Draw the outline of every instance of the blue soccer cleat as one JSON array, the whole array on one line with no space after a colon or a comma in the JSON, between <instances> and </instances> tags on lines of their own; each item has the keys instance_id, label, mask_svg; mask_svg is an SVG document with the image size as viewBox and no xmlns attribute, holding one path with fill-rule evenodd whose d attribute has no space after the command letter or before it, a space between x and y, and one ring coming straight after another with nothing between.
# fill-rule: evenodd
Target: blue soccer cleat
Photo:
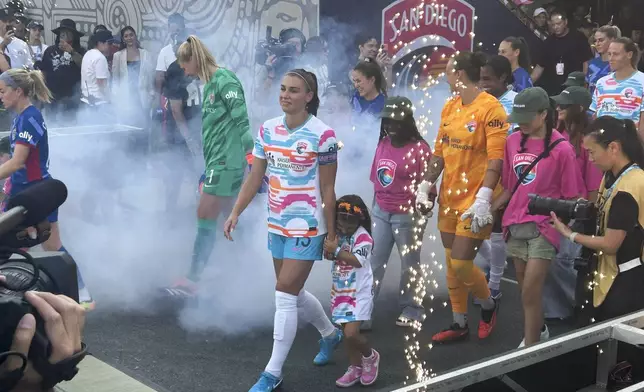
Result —
<instances>
[{"instance_id":1,"label":"blue soccer cleat","mask_svg":"<svg viewBox=\"0 0 644 392\"><path fill-rule=\"evenodd\" d=\"M332 356L333 352L339 345L343 338L343 333L340 329L336 329L335 333L326 338L322 338L319 342L320 346L320 350L314 359L314 364L318 366L322 366L328 364Z\"/></svg>"},{"instance_id":2,"label":"blue soccer cleat","mask_svg":"<svg viewBox=\"0 0 644 392\"><path fill-rule=\"evenodd\" d=\"M253 387L248 392L271 392L277 389L281 384L283 380L282 378L278 378L267 372L262 372L259 379Z\"/></svg>"}]
</instances>

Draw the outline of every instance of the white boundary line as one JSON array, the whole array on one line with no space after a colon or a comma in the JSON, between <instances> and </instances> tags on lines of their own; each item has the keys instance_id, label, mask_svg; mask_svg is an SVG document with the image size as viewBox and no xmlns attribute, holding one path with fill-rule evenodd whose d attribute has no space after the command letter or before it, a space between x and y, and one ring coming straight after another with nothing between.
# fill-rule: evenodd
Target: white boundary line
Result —
<instances>
[{"instance_id":1,"label":"white boundary line","mask_svg":"<svg viewBox=\"0 0 644 392\"><path fill-rule=\"evenodd\" d=\"M518 285L518 281L508 278L502 277L501 280L512 284Z\"/></svg>"},{"instance_id":2,"label":"white boundary line","mask_svg":"<svg viewBox=\"0 0 644 392\"><path fill-rule=\"evenodd\" d=\"M119 133L131 132L135 129L110 129L112 130L100 131L83 132L73 133L59 133L51 132L50 134L51 136L60 137L84 136L87 135L110 134ZM136 128L136 130L140 131L144 130L141 128Z\"/></svg>"},{"instance_id":3,"label":"white boundary line","mask_svg":"<svg viewBox=\"0 0 644 392\"><path fill-rule=\"evenodd\" d=\"M62 127L58 127L48 128L49 131L53 131L71 129L88 129L100 127L120 126L124 126L126 125L116 124L100 124L98 125L94 125L76 126Z\"/></svg>"},{"instance_id":4,"label":"white boundary line","mask_svg":"<svg viewBox=\"0 0 644 392\"><path fill-rule=\"evenodd\" d=\"M59 137L63 136L67 137L72 136L79 136L103 134L121 133L135 131L143 131L143 128L120 124L109 124L105 125L74 126L68 127L57 127L48 129L49 136L55 137ZM73 129L96 129L105 128L110 126L112 129L100 131L96 131L68 133L59 133L62 131ZM0 132L0 136L6 136L11 133L8 131Z\"/></svg>"}]
</instances>

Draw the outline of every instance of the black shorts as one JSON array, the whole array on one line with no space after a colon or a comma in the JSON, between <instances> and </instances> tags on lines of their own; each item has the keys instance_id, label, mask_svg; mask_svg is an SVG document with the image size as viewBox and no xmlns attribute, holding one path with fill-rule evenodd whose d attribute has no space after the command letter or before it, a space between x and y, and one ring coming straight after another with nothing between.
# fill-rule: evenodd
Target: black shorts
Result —
<instances>
[{"instance_id":1,"label":"black shorts","mask_svg":"<svg viewBox=\"0 0 644 392\"><path fill-rule=\"evenodd\" d=\"M596 310L595 316L596 322L605 321L614 318L623 316L644 309L644 265L641 265L625 272L618 274L613 283L604 301Z\"/></svg>"}]
</instances>

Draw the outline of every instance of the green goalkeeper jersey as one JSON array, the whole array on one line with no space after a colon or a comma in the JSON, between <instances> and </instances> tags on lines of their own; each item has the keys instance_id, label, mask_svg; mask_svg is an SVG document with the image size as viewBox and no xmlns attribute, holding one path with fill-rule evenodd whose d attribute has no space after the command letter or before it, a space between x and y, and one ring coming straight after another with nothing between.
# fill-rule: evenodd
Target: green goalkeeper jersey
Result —
<instances>
[{"instance_id":1,"label":"green goalkeeper jersey","mask_svg":"<svg viewBox=\"0 0 644 392\"><path fill-rule=\"evenodd\" d=\"M243 170L246 166L245 154L252 149L253 145L243 87L240 81L232 71L222 68L218 68L211 78L205 85L203 90L202 119L202 129L203 149L206 169L223 170L221 169L232 170L238 169Z\"/></svg>"}]
</instances>

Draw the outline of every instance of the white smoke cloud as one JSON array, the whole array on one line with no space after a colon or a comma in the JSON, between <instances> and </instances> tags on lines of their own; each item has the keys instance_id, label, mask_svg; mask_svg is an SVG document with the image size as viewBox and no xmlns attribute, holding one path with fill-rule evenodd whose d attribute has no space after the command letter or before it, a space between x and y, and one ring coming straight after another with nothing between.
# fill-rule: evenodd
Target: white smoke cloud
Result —
<instances>
[{"instance_id":1,"label":"white smoke cloud","mask_svg":"<svg viewBox=\"0 0 644 392\"><path fill-rule=\"evenodd\" d=\"M158 289L169 285L189 270L196 228L197 183L199 176L191 159L179 154L155 152L151 154L126 149L126 140L141 131L122 132L117 115L102 127L51 129L70 125L49 123L50 132L51 174L67 184L70 197L59 213L63 242L80 266L88 288L96 298L99 312L119 312L125 310L153 312L159 304ZM255 327L268 327L273 324L275 275L267 243L266 214L266 195L258 195L241 217L234 243L226 241L219 229L215 249L200 285L200 299L176 313L181 325L188 330L214 329L231 334L241 333ZM321 119L333 126L344 147L340 153L336 192L338 197L350 193L360 195L369 206L373 202L373 186L368 178L380 130L378 123L361 130L352 130L350 109L331 113L323 107L318 115ZM328 310L330 304L331 266L327 260L315 263L305 287L317 296ZM271 112L271 117L283 114L276 110L278 95L254 99L252 93L255 80L252 71L238 74L244 85L249 109L253 112ZM424 263L443 262L443 252L435 221L432 217L427 226L422 254ZM440 84L432 90L435 96L417 109L417 114L431 108L433 124L425 137L432 146L436 135L439 115L446 95L445 86ZM383 284L382 297L397 291L400 272L399 258L395 248ZM225 65L224 46L216 37L203 37L213 54ZM330 46L332 59L339 54L346 60L346 48ZM177 193L176 207L167 203L168 190ZM440 271L434 267L437 282L444 287ZM222 216L218 222L222 225L227 216ZM255 120L251 129L258 129ZM354 42L345 42L351 48Z\"/></svg>"}]
</instances>

